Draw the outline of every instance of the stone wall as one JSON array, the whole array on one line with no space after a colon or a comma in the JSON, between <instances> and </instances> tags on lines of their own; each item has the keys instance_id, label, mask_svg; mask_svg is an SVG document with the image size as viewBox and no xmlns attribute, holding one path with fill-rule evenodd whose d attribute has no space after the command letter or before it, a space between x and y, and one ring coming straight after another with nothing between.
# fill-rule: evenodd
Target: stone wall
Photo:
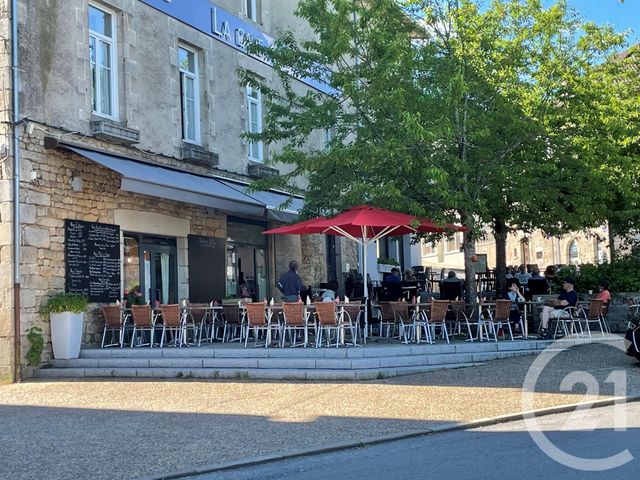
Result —
<instances>
[{"instance_id":1,"label":"stone wall","mask_svg":"<svg viewBox=\"0 0 640 480\"><path fill-rule=\"evenodd\" d=\"M21 178L31 179L31 172L36 172L37 180L21 182L22 270L22 296L21 335L34 324L43 328L45 336L44 360L51 356L48 320L37 313L40 306L52 294L64 290L65 282L64 249L64 219L73 219L93 222L116 223L115 212L137 213L140 217L138 233L162 233L162 225L159 232L148 232L143 220L148 216L173 218L188 222L189 229L188 233L226 238L226 217L221 214L214 214L210 209L153 197L120 191L120 178L118 174L78 155L61 150L44 150L42 132L36 132L21 142L23 155ZM91 305L83 338L84 343L97 344L102 332L102 321L96 316L100 305ZM82 189L75 191L71 184L72 178L81 178ZM178 269L182 273L178 283L186 285L186 269ZM23 351L28 347L23 339Z\"/></svg>"}]
</instances>

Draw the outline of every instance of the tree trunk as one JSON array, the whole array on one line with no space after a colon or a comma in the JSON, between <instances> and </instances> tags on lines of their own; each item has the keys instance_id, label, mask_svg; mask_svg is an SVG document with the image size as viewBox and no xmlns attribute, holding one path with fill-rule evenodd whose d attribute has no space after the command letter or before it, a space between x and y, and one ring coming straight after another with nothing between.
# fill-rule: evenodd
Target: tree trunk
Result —
<instances>
[{"instance_id":1,"label":"tree trunk","mask_svg":"<svg viewBox=\"0 0 640 480\"><path fill-rule=\"evenodd\" d=\"M611 220L609 220L607 229L610 255L610 262L613 262L617 254L615 244L615 238L616 234L614 224Z\"/></svg>"},{"instance_id":2,"label":"tree trunk","mask_svg":"<svg viewBox=\"0 0 640 480\"><path fill-rule=\"evenodd\" d=\"M506 255L507 229L504 220L497 218L494 221L494 233L496 245L496 298L499 298L505 292L506 270Z\"/></svg>"},{"instance_id":3,"label":"tree trunk","mask_svg":"<svg viewBox=\"0 0 640 480\"><path fill-rule=\"evenodd\" d=\"M467 303L476 304L477 300L477 287L475 275L471 261L471 257L476 254L475 247L475 242L473 238L473 233L471 227L468 231L464 232L463 249L464 254L465 276L465 285L466 289L465 294L465 299ZM460 217L462 225L469 226L473 224L470 217L463 212L460 212Z\"/></svg>"}]
</instances>

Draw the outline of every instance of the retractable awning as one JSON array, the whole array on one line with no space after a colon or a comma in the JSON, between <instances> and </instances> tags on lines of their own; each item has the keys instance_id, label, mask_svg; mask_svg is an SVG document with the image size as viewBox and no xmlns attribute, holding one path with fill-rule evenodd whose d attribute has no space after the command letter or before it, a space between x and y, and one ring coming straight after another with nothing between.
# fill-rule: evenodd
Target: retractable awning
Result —
<instances>
[{"instance_id":1,"label":"retractable awning","mask_svg":"<svg viewBox=\"0 0 640 480\"><path fill-rule=\"evenodd\" d=\"M303 207L304 202L303 198L295 196L291 196L285 192L281 192L272 190L266 191L257 191L247 192L248 184L242 182L223 179L218 179L223 183L230 187L237 189L244 194L253 198L265 206L267 219L285 223L295 222L298 218L299 212ZM285 208L280 207L288 201L291 200L290 204Z\"/></svg>"},{"instance_id":2,"label":"retractable awning","mask_svg":"<svg viewBox=\"0 0 640 480\"><path fill-rule=\"evenodd\" d=\"M234 213L261 217L265 216L266 207L264 203L217 179L160 166L129 158L105 153L60 142L57 146L69 150L95 162L121 175L121 190L164 198L182 202L216 208Z\"/></svg>"}]
</instances>

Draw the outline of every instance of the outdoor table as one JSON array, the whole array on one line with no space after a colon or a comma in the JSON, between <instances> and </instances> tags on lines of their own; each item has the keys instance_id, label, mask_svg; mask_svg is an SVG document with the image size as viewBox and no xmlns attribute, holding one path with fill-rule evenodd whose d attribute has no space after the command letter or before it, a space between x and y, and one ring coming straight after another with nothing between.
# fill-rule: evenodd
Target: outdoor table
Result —
<instances>
[{"instance_id":1,"label":"outdoor table","mask_svg":"<svg viewBox=\"0 0 640 480\"><path fill-rule=\"evenodd\" d=\"M428 302L419 302L415 303L408 303L409 308L414 310L414 317L418 322L422 308L426 318L426 310L431 308L432 303ZM433 337L435 337L435 324L428 323L430 330L430 334L431 338L426 340L427 343L433 343ZM416 343L421 343L421 329L416 326L415 329L415 337ZM426 321L428 322L428 316ZM432 330L433 333L431 333L431 328Z\"/></svg>"}]
</instances>

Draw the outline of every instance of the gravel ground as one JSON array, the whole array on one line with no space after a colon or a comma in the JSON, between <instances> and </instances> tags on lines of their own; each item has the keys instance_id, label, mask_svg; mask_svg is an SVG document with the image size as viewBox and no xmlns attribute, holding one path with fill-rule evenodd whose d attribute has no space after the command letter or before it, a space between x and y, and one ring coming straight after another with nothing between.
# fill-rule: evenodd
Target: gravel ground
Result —
<instances>
[{"instance_id":1,"label":"gravel ground","mask_svg":"<svg viewBox=\"0 0 640 480\"><path fill-rule=\"evenodd\" d=\"M531 366L540 375L535 386L535 409L585 401L583 384L561 388L561 381L571 372L584 371L596 378L599 391L590 391L600 397L614 396L614 384L605 382L612 371L625 372L627 392L640 392L640 364L622 354L619 349L609 345L593 344L560 352L553 358L545 354L498 360L483 365L379 380L352 382L240 381L112 381L36 381L0 386L0 479L129 479L262 455L280 453L432 427L443 423L468 421L520 412L524 380ZM536 364L543 359L550 359L544 368Z\"/></svg>"}]
</instances>

